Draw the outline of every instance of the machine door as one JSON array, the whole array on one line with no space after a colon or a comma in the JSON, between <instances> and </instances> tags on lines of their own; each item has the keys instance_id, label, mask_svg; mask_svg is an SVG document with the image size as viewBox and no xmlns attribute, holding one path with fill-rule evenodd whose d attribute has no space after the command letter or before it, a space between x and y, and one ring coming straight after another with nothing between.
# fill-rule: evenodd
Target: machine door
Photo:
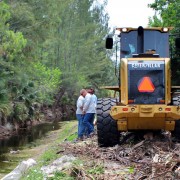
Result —
<instances>
[{"instance_id":1,"label":"machine door","mask_svg":"<svg viewBox=\"0 0 180 180\"><path fill-rule=\"evenodd\" d=\"M162 61L142 61L144 60L138 61L133 61L135 60L131 61L128 61L128 104L165 104L165 62L161 60Z\"/></svg>"}]
</instances>

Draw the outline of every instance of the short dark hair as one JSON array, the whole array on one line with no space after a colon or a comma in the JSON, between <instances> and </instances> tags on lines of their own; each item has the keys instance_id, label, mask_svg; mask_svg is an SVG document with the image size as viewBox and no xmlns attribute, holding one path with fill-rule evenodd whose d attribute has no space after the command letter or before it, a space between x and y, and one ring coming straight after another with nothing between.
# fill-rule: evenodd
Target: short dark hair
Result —
<instances>
[{"instance_id":1,"label":"short dark hair","mask_svg":"<svg viewBox=\"0 0 180 180\"><path fill-rule=\"evenodd\" d=\"M94 93L95 92L94 88L90 88L91 92Z\"/></svg>"}]
</instances>

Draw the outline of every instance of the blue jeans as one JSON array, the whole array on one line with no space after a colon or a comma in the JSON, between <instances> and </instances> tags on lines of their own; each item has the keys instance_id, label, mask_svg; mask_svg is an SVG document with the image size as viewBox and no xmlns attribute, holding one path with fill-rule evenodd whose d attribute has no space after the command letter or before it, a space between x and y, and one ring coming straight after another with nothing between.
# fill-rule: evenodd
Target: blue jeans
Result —
<instances>
[{"instance_id":1,"label":"blue jeans","mask_svg":"<svg viewBox=\"0 0 180 180\"><path fill-rule=\"evenodd\" d=\"M83 137L81 136L80 136L80 132L82 132L83 126L83 119L84 115L80 114L76 114L76 117L78 121L78 137Z\"/></svg>"},{"instance_id":2,"label":"blue jeans","mask_svg":"<svg viewBox=\"0 0 180 180\"><path fill-rule=\"evenodd\" d=\"M92 115L90 119L89 120L89 121L93 128L93 132L94 130L94 123L95 113L92 113Z\"/></svg>"},{"instance_id":3,"label":"blue jeans","mask_svg":"<svg viewBox=\"0 0 180 180\"><path fill-rule=\"evenodd\" d=\"M86 132L88 136L90 134L93 132L94 132L94 127L91 123L91 122L94 117L94 113L86 113L83 118L82 123L83 121L81 128L80 127L80 132L79 133L80 137L83 137L83 134L84 136Z\"/></svg>"}]
</instances>

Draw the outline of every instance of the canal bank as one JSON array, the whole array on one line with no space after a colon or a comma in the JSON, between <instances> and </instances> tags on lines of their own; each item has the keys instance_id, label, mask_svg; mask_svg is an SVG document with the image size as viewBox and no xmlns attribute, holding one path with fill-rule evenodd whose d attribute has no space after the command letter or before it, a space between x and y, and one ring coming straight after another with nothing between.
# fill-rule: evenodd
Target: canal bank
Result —
<instances>
[{"instance_id":1,"label":"canal bank","mask_svg":"<svg viewBox=\"0 0 180 180\"><path fill-rule=\"evenodd\" d=\"M10 150L8 152L1 154L0 174L0 178L4 177L7 174L13 170L18 164L24 160L27 160L28 158L32 158L36 160L46 151L48 151L51 147L56 145L60 142L64 140L64 139L77 131L77 121L65 121L58 123L59 125L59 129L53 128L55 129L51 129L48 133L43 134L40 130L41 137L28 143L21 147L17 145L16 149ZM26 141L28 140L25 137ZM41 127L37 128L40 129L40 128Z\"/></svg>"}]
</instances>

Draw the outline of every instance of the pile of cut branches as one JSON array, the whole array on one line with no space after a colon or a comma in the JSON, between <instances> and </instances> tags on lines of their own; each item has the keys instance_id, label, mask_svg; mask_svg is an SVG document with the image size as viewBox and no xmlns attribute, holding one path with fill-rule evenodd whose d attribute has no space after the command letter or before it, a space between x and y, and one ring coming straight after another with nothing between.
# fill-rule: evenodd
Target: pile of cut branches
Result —
<instances>
[{"instance_id":1,"label":"pile of cut branches","mask_svg":"<svg viewBox=\"0 0 180 180\"><path fill-rule=\"evenodd\" d=\"M90 138L83 141L78 142L74 143L70 142L65 142L61 145L61 149L64 154L71 154L83 160L83 165L74 167L73 171L77 179L85 178L88 179L126 179L124 178L133 179L172 179L180 179L180 143L172 142L170 138L166 136L163 139L161 135L153 138L147 138L148 134L142 137L145 137L134 144L131 137L131 142L126 141L124 144L113 146L115 147L102 148L98 146L97 141L97 137ZM96 168L101 166L104 170L100 172ZM95 169L93 174L89 172L93 172L92 169Z\"/></svg>"}]
</instances>

